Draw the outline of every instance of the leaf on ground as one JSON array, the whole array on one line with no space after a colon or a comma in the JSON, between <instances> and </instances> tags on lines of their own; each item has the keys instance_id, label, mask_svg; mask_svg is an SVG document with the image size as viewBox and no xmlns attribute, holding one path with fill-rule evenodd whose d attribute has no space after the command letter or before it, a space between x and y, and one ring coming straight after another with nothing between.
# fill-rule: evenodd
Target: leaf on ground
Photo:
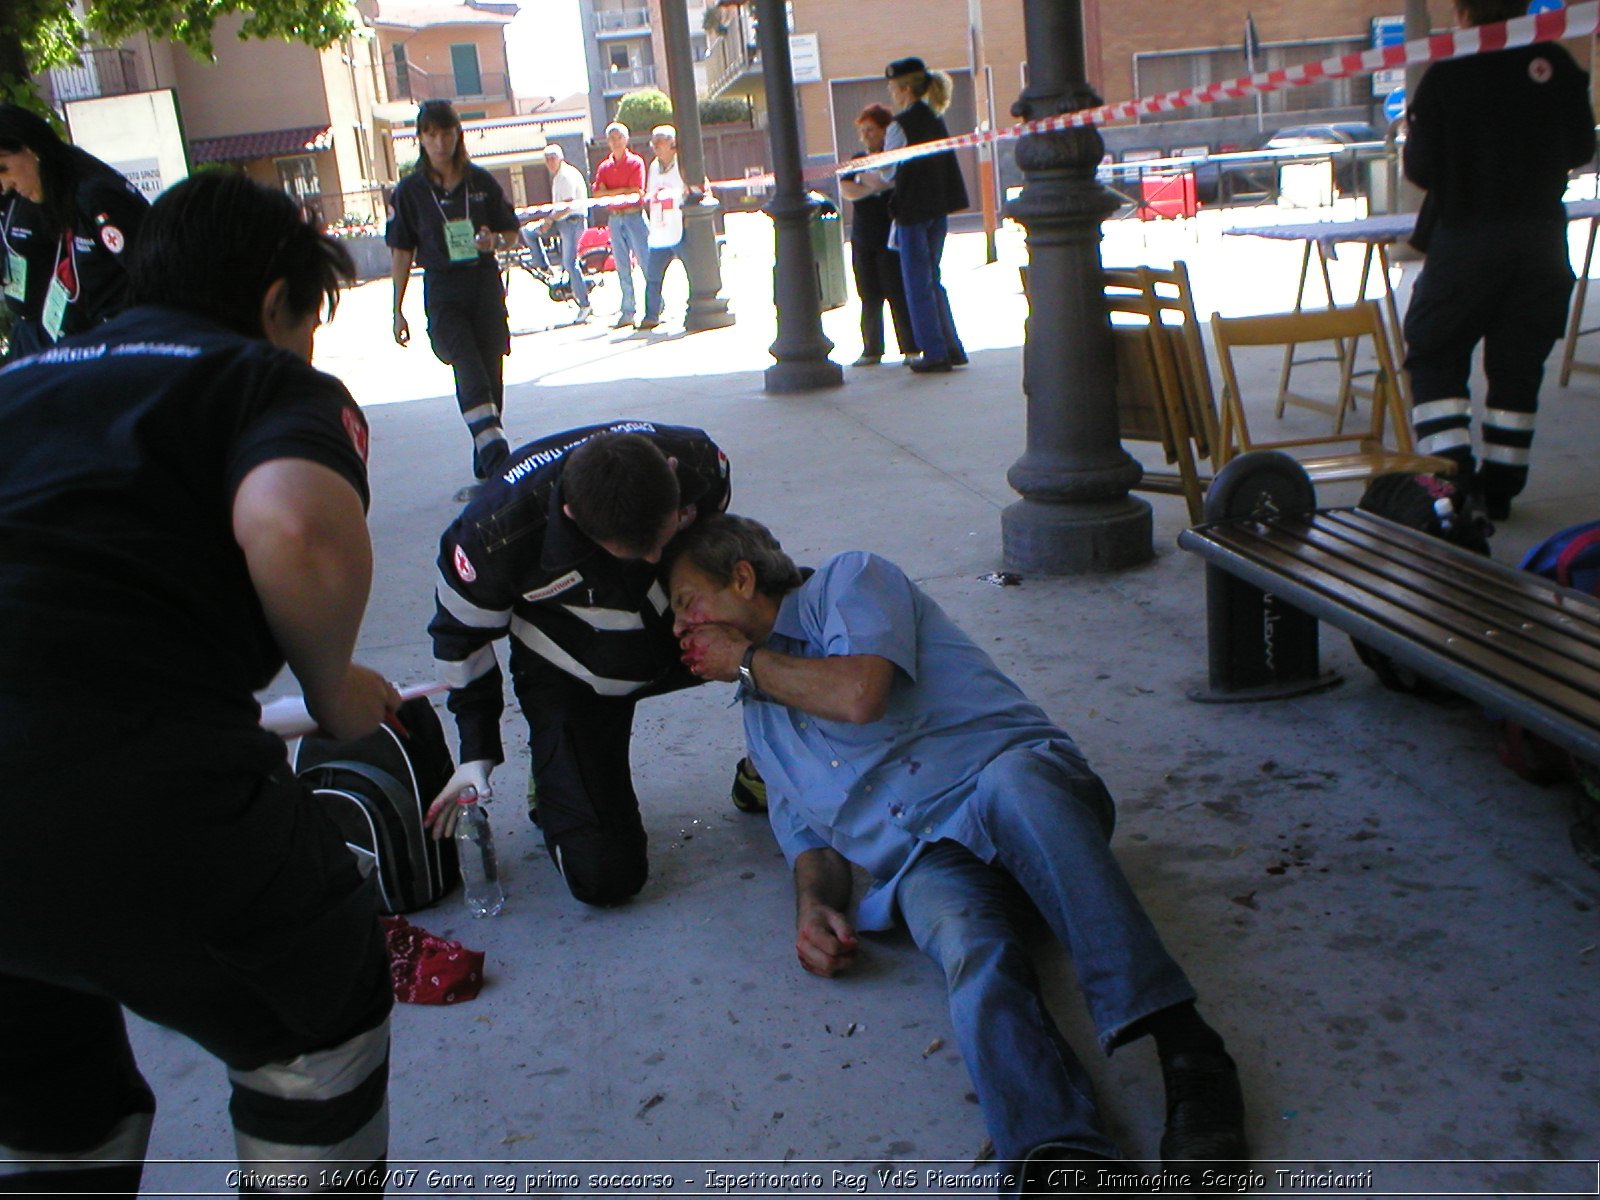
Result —
<instances>
[{"instance_id":1,"label":"leaf on ground","mask_svg":"<svg viewBox=\"0 0 1600 1200\"><path fill-rule=\"evenodd\" d=\"M647 1099L643 1103L636 1113L636 1119L641 1118L649 1111L656 1106L663 1102L665 1098L664 1094L658 1092L653 1094Z\"/></svg>"}]
</instances>

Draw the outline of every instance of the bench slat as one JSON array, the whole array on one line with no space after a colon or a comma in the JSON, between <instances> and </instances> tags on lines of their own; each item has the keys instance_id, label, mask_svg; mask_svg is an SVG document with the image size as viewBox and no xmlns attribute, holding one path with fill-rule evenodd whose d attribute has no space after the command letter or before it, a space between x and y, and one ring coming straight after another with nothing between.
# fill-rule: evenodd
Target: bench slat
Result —
<instances>
[{"instance_id":1,"label":"bench slat","mask_svg":"<svg viewBox=\"0 0 1600 1200\"><path fill-rule=\"evenodd\" d=\"M1327 550L1311 529L1306 537L1262 542L1258 553L1282 555L1286 574L1308 586L1317 587L1319 580L1349 585L1348 595L1355 595L1407 635L1440 644L1440 650L1458 661L1474 661L1481 655L1495 658L1484 667L1506 675L1497 659L1508 659L1515 667L1533 671L1528 688L1537 692L1547 681L1565 685L1594 702L1600 715L1600 669L1574 655L1570 642L1565 649L1550 645L1549 631L1534 625L1533 634L1512 622L1496 621L1492 615L1463 609L1453 597L1440 597L1432 589L1433 580L1425 577L1422 591L1405 586L1406 569L1384 559L1376 563Z\"/></svg>"},{"instance_id":2,"label":"bench slat","mask_svg":"<svg viewBox=\"0 0 1600 1200\"><path fill-rule=\"evenodd\" d=\"M1559 670L1569 665L1600 681L1600 655L1600 626L1594 626L1580 617L1600 615L1577 610L1599 606L1566 604L1560 591L1530 575L1531 585L1517 579L1518 590L1496 586L1493 575L1464 572L1452 576L1449 569L1456 564L1434 559L1418 559L1412 562L1379 556L1371 542L1358 531L1318 522L1304 532L1305 542L1351 563L1354 569L1383 578L1395 586L1397 599L1405 593L1455 609L1465 621L1464 632L1496 628L1494 636L1519 639L1554 656L1552 662L1539 661L1546 669Z\"/></svg>"},{"instance_id":3,"label":"bench slat","mask_svg":"<svg viewBox=\"0 0 1600 1200\"><path fill-rule=\"evenodd\" d=\"M1223 523L1196 527L1181 534L1179 544L1256 586L1357 637L1398 661L1467 695L1495 711L1516 717L1536 732L1592 761L1600 761L1600 671L1584 645L1574 644L1566 655L1530 641L1519 628L1491 637L1484 636L1482 619L1472 620L1438 597L1436 575L1423 593L1411 592L1353 557L1343 557L1309 541L1314 531L1325 540L1336 534L1308 517L1287 517L1265 522ZM1444 562L1469 576L1500 575L1512 594L1543 592L1547 608L1559 611L1593 604L1584 597L1386 522L1391 549L1375 561L1385 569L1393 565L1392 554L1444 551Z\"/></svg>"},{"instance_id":4,"label":"bench slat","mask_svg":"<svg viewBox=\"0 0 1600 1200\"><path fill-rule=\"evenodd\" d=\"M1528 612L1567 635L1580 637L1600 649L1600 605L1584 595L1556 588L1548 580L1477 555L1464 556L1455 548L1435 538L1419 539L1415 531L1373 514L1355 509L1336 509L1317 513L1316 525L1320 528L1339 529L1376 551L1385 545L1388 553L1488 602L1526 606ZM1560 597L1570 594L1579 597L1575 604L1566 605Z\"/></svg>"}]
</instances>

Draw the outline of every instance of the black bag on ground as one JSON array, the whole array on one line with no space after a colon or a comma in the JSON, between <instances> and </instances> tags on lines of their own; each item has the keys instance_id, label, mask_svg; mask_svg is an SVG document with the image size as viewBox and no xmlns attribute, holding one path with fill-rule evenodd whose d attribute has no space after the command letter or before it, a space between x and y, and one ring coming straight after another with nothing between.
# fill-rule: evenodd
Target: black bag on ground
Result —
<instances>
[{"instance_id":1,"label":"black bag on ground","mask_svg":"<svg viewBox=\"0 0 1600 1200\"><path fill-rule=\"evenodd\" d=\"M422 824L428 805L453 775L454 765L438 716L426 697L403 702L396 715L405 735L386 725L366 737L343 742L311 735L300 740L293 765L298 776L324 804L366 874L376 872L382 910L391 914L408 913L433 905L461 881L454 839L435 840Z\"/></svg>"},{"instance_id":2,"label":"black bag on ground","mask_svg":"<svg viewBox=\"0 0 1600 1200\"><path fill-rule=\"evenodd\" d=\"M1465 495L1450 479L1430 474L1391 473L1372 479L1358 503L1359 508L1480 554L1488 555L1492 527L1469 511ZM1359 659L1372 670L1386 687L1400 692L1442 698L1454 695L1449 689L1426 678L1352 637L1352 644Z\"/></svg>"}]
</instances>

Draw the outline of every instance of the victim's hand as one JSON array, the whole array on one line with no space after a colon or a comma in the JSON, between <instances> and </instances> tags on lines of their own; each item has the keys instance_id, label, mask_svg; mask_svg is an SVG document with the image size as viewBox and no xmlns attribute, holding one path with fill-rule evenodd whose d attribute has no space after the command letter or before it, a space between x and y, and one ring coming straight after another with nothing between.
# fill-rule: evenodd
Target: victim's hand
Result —
<instances>
[{"instance_id":1,"label":"victim's hand","mask_svg":"<svg viewBox=\"0 0 1600 1200\"><path fill-rule=\"evenodd\" d=\"M738 669L744 654L752 642L742 633L728 625L709 623L689 627L680 637L683 662L693 674L705 679L732 682L738 679Z\"/></svg>"}]
</instances>

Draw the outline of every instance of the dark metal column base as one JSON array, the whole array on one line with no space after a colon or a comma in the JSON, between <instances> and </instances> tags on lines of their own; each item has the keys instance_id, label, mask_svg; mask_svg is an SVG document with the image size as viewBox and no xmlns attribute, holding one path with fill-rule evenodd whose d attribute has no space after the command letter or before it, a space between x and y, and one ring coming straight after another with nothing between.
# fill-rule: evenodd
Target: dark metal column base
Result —
<instances>
[{"instance_id":1,"label":"dark metal column base","mask_svg":"<svg viewBox=\"0 0 1600 1200\"><path fill-rule=\"evenodd\" d=\"M844 372L840 365L826 358L818 360L799 360L791 358L776 363L764 372L764 390L773 393L790 393L842 386L844 382Z\"/></svg>"},{"instance_id":2,"label":"dark metal column base","mask_svg":"<svg viewBox=\"0 0 1600 1200\"><path fill-rule=\"evenodd\" d=\"M1314 677L1225 691L1216 689L1213 685L1197 686L1186 691L1189 700L1201 703L1219 704L1260 702L1286 699L1327 690L1342 683L1344 678L1337 672L1327 671Z\"/></svg>"},{"instance_id":3,"label":"dark metal column base","mask_svg":"<svg viewBox=\"0 0 1600 1200\"><path fill-rule=\"evenodd\" d=\"M1153 559L1153 524L1150 504L1136 497L1126 496L1110 500L1053 504L1025 499L1013 504L1001 512L1003 558L1008 568L1024 573L1072 575L1113 571L1139 565Z\"/></svg>"}]
</instances>

